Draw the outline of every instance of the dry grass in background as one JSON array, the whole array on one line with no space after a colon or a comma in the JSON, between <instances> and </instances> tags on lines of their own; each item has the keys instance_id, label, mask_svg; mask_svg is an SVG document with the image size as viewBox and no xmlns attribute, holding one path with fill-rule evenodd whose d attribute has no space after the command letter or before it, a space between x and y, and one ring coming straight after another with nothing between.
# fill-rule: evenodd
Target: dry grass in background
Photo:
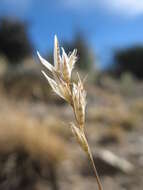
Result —
<instances>
[{"instance_id":1,"label":"dry grass in background","mask_svg":"<svg viewBox=\"0 0 143 190\"><path fill-rule=\"evenodd\" d=\"M33 87L33 82L27 76L22 75L25 86L20 80L18 82L14 76L21 75L17 69L12 71L7 71L5 66L1 70L0 93L0 166L1 170L0 175L0 189L4 190L33 189L43 190L44 189L63 189L67 190L80 189L95 188L95 182L91 170L87 173L87 161L75 144L67 125L68 121L73 119L72 113L60 99L56 100L56 96L47 89L47 82L39 77ZM135 190L142 190L142 148L142 126L143 120L142 113L143 103L141 83L134 81L126 92L125 87L129 81L122 83L118 81L110 79L110 82L105 84L101 87L91 84L87 84L88 98L88 117L87 115L88 128L87 133L89 141L93 150L97 148L105 148L111 150L119 156L127 159L136 166L134 173L123 175L118 173L114 176L108 173L102 176L103 185L109 189L122 189L124 185L126 189ZM11 77L8 81L13 81L13 83L4 83L8 72ZM60 173L63 173L63 178L58 174L52 174L53 170L58 173L59 167L61 167ZM23 67L26 73L29 68L28 63L24 63ZM67 151L69 145L71 148L71 154ZM51 98L53 103L49 104L48 98ZM29 71L35 73L35 69L33 68ZM49 177L55 175L54 180ZM29 86L27 95L27 83ZM46 87L39 87L43 84ZM48 167L53 164L53 168ZM35 87L38 83L39 88ZM60 104L56 107L57 102ZM44 88L47 90L45 94ZM39 73L39 68L36 69ZM68 159L63 157L68 156Z\"/></svg>"}]
</instances>

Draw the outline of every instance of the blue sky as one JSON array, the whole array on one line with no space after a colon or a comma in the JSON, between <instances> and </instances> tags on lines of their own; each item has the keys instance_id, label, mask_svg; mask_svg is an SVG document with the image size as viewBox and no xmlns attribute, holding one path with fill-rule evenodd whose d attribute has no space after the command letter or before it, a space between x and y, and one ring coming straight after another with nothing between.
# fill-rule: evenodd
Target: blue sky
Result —
<instances>
[{"instance_id":1,"label":"blue sky","mask_svg":"<svg viewBox=\"0 0 143 190\"><path fill-rule=\"evenodd\" d=\"M53 40L54 34L58 34L59 41L71 41L75 34L78 29L83 32L84 36L89 44L89 45L97 55L102 63L102 66L106 66L108 63L114 50L120 47L127 47L131 45L139 44L143 44L143 1L139 0L73 0L7 0L0 0L0 16L7 15L11 17L18 17L28 22L29 24L29 33L32 40L36 48L43 54L49 50L53 47Z\"/></svg>"}]
</instances>

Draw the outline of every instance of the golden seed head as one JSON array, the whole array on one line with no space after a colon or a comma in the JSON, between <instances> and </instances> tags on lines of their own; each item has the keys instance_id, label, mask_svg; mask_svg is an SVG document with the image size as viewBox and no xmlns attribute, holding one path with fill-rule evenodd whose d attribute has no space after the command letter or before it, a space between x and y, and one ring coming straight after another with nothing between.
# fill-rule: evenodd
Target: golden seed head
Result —
<instances>
[{"instance_id":1,"label":"golden seed head","mask_svg":"<svg viewBox=\"0 0 143 190\"><path fill-rule=\"evenodd\" d=\"M78 74L78 83L76 84L71 82L71 76L74 65L77 59L77 52L75 49L71 54L67 55L62 47L62 56L60 56L60 52L58 40L56 36L55 35L54 46L54 66L52 65L43 58L41 57L39 53L38 54L40 60L45 67L51 72L53 76L52 78L50 77L43 71L42 72L47 79L54 92L62 98L66 100L69 104L73 106L76 118L79 128L84 128L85 118L86 96L86 93L84 89L83 84Z\"/></svg>"},{"instance_id":2,"label":"golden seed head","mask_svg":"<svg viewBox=\"0 0 143 190\"><path fill-rule=\"evenodd\" d=\"M39 52L37 52L39 58L42 64L52 73L53 77L54 78L50 78L43 70L42 72L47 79L54 92L69 103L73 108L75 115L77 123L77 126L72 123L71 124L72 131L81 147L87 154L91 161L92 162L98 184L99 190L102 190L102 187L99 178L97 174L92 155L87 142L84 131L85 116L86 98L86 92L84 89L83 84L78 74L78 83L72 83L71 80L71 76L74 65L77 59L76 55L77 51L75 50L69 55L66 54L63 48L62 49L62 56L60 56L60 50L57 37L55 35L54 46L54 66L50 64L50 63L40 56Z\"/></svg>"}]
</instances>

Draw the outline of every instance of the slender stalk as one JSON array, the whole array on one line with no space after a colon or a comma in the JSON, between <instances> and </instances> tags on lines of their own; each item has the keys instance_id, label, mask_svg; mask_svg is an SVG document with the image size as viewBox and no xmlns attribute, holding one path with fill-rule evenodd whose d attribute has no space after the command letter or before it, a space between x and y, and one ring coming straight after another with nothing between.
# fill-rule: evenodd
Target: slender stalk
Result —
<instances>
[{"instance_id":1,"label":"slender stalk","mask_svg":"<svg viewBox=\"0 0 143 190\"><path fill-rule=\"evenodd\" d=\"M89 160L90 160L94 170L95 176L97 182L98 188L98 190L103 190L103 189L99 176L94 162L92 154L90 149L89 147L88 156Z\"/></svg>"},{"instance_id":2,"label":"slender stalk","mask_svg":"<svg viewBox=\"0 0 143 190\"><path fill-rule=\"evenodd\" d=\"M88 144L88 149L89 151L87 153L89 159L92 165L95 175L96 181L97 181L98 189L99 190L103 190L101 182L96 168L93 158L92 153ZM78 124L77 117L76 116L74 107L72 106L75 118Z\"/></svg>"}]
</instances>

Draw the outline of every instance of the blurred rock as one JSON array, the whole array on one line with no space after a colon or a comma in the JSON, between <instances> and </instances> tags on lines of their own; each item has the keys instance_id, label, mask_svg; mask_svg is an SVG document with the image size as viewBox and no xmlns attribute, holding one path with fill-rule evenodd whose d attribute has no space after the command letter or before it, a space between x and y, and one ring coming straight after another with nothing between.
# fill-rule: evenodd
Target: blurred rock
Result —
<instances>
[{"instance_id":1,"label":"blurred rock","mask_svg":"<svg viewBox=\"0 0 143 190\"><path fill-rule=\"evenodd\" d=\"M102 150L100 149L93 154L95 162L97 166L98 167L99 167L101 171L100 174L110 174L112 175L117 173L120 172L128 174L132 172L134 170L134 166L128 161L127 160L116 155L112 152L108 150Z\"/></svg>"},{"instance_id":2,"label":"blurred rock","mask_svg":"<svg viewBox=\"0 0 143 190\"><path fill-rule=\"evenodd\" d=\"M93 152L94 161L97 169L100 175L107 176L111 176L116 175L120 173L130 174L134 169L133 163L132 165L129 161L116 155L112 152L108 150L100 149L99 149L95 151L97 152ZM85 175L94 175L93 170L91 166L89 167L88 161L84 168L82 168L82 174Z\"/></svg>"}]
</instances>

